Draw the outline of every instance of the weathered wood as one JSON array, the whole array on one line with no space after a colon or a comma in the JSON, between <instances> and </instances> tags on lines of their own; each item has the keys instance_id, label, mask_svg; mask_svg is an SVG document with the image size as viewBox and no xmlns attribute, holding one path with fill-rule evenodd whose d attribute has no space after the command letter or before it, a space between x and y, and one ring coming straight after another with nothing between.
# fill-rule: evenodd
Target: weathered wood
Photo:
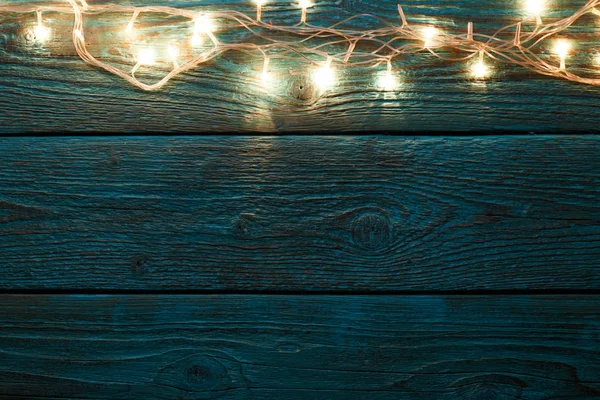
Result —
<instances>
[{"instance_id":1,"label":"weathered wood","mask_svg":"<svg viewBox=\"0 0 600 400\"><path fill-rule=\"evenodd\" d=\"M53 41L43 47L26 41L26 33L35 22L35 15L1 15L0 21L0 132L7 134L40 131L74 130L79 131L161 131L212 132L245 131L254 132L398 130L422 131L437 130L512 130L535 131L597 130L600 125L600 89L534 75L520 68L496 65L494 78L486 83L469 81L467 64L441 62L426 54L394 62L402 81L400 91L385 94L376 91L373 71L341 71L339 86L322 96L317 96L308 85L298 85L305 79L306 66L299 62L274 63L275 85L271 90L262 89L255 81L263 62L235 53L228 53L217 61L197 69L176 80L162 92L148 93L139 91L117 78L85 65L75 56L69 34L72 23L68 17L48 13L45 18L54 31ZM477 32L490 33L523 17L522 2L462 0L447 2L427 0L407 0L402 3L412 23L433 23L444 29L461 33L472 20ZM116 65L132 66L132 46L125 44L122 32L130 15L102 15L86 18L86 36L93 54ZM325 26L357 13L370 13L398 22L397 0L319 0L309 14L311 22ZM569 67L595 74L593 59L597 46L597 17L586 16L565 35L577 35L577 54L569 58ZM161 15L145 15L138 28L144 38L159 46L175 38L182 40L182 28L174 21L166 23ZM173 6L212 10L224 8L252 13L254 5L250 0L239 2L213 0L205 2L179 0L167 2ZM267 3L264 18L280 24L298 23L299 11L292 1ZM550 20L570 15L585 2L577 0L555 0L544 18ZM239 33L219 32L220 37L235 40L243 38ZM136 5L164 5L165 1L139 0ZM544 57L551 51L549 41L539 50ZM365 20L356 23L373 25Z\"/></svg>"},{"instance_id":2,"label":"weathered wood","mask_svg":"<svg viewBox=\"0 0 600 400\"><path fill-rule=\"evenodd\" d=\"M554 399L597 399L600 394L600 296L432 296L171 296L167 295L121 296L27 296L5 295L0 297L0 397L10 399L274 399L410 399L437 400L512 399L531 400Z\"/></svg>"},{"instance_id":3,"label":"weathered wood","mask_svg":"<svg viewBox=\"0 0 600 400\"><path fill-rule=\"evenodd\" d=\"M0 141L0 285L2 289L152 290L303 291L461 290L512 289L599 290L600 282L599 138L593 136L563 137L529 137L466 138L320 137L73 138L6 138Z\"/></svg>"}]
</instances>

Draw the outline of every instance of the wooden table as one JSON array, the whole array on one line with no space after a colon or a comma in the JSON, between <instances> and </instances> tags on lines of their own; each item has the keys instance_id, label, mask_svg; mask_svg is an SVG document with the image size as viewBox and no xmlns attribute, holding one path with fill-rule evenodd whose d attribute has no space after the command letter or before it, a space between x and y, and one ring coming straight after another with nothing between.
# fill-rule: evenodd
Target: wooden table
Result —
<instances>
[{"instance_id":1,"label":"wooden table","mask_svg":"<svg viewBox=\"0 0 600 400\"><path fill-rule=\"evenodd\" d=\"M261 62L233 53L175 79L161 92L143 92L78 60L71 46L69 17L48 14L44 20L53 27L54 40L42 47L28 42L23 34L35 15L0 15L0 341L0 398L7 399L574 399L600 399L600 140L589 133L600 126L600 89L536 75L510 65L495 65L492 79L473 83L464 63L445 63L425 54L393 63L401 78L400 90L388 94L373 89L371 71L344 71L336 88L321 95L305 87L302 63L274 65L277 81L268 92L255 85ZM412 21L458 31L472 20L476 29L489 32L519 19L519 1L411 0L402 5ZM322 0L308 14L313 23L327 24L363 11L398 21L395 1ZM118 44L126 14L90 19L90 48L109 62L131 64L124 54L107 50ZM588 64L600 44L598 21L588 17L572 29L582 38L570 65ZM252 13L250 2L175 0L168 5L212 10L218 6ZM296 24L299 10L288 2L266 5L264 19ZM554 1L547 19L569 15L586 1ZM142 26L152 38L159 16L149 16Z\"/></svg>"}]
</instances>

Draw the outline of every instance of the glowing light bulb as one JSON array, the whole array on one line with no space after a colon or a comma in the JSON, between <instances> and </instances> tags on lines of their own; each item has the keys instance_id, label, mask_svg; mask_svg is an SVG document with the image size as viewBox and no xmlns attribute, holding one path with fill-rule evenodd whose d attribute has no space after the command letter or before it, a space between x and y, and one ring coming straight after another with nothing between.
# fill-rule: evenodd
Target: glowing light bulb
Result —
<instances>
[{"instance_id":1,"label":"glowing light bulb","mask_svg":"<svg viewBox=\"0 0 600 400\"><path fill-rule=\"evenodd\" d=\"M205 34L211 33L215 30L215 26L213 21L212 20L208 15L204 14L202 14L195 19L195 27L194 32L197 33L207 33Z\"/></svg>"},{"instance_id":2,"label":"glowing light bulb","mask_svg":"<svg viewBox=\"0 0 600 400\"><path fill-rule=\"evenodd\" d=\"M174 62L179 56L180 54L179 48L177 46L173 45L168 45L168 51L169 55Z\"/></svg>"},{"instance_id":3,"label":"glowing light bulb","mask_svg":"<svg viewBox=\"0 0 600 400\"><path fill-rule=\"evenodd\" d=\"M434 43L434 39L439 35L439 31L437 28L433 27L427 27L423 29L422 34L423 32L424 46L426 48L431 47Z\"/></svg>"},{"instance_id":4,"label":"glowing light bulb","mask_svg":"<svg viewBox=\"0 0 600 400\"><path fill-rule=\"evenodd\" d=\"M335 83L335 74L331 66L332 59L330 57L326 64L322 67L316 70L313 75L313 80L317 87L321 90L326 90L332 87Z\"/></svg>"},{"instance_id":5,"label":"glowing light bulb","mask_svg":"<svg viewBox=\"0 0 600 400\"><path fill-rule=\"evenodd\" d=\"M257 21L261 21L262 15L262 6L264 5L265 1L266 0L254 0L257 6Z\"/></svg>"},{"instance_id":6,"label":"glowing light bulb","mask_svg":"<svg viewBox=\"0 0 600 400\"><path fill-rule=\"evenodd\" d=\"M525 6L527 14L536 18L536 22L538 26L542 24L541 14L544 12L546 0L526 0Z\"/></svg>"},{"instance_id":7,"label":"glowing light bulb","mask_svg":"<svg viewBox=\"0 0 600 400\"><path fill-rule=\"evenodd\" d=\"M50 29L44 26L42 20L42 14L41 10L36 12L37 18L37 26L33 29L33 33L35 38L38 42L44 42L50 38Z\"/></svg>"},{"instance_id":8,"label":"glowing light bulb","mask_svg":"<svg viewBox=\"0 0 600 400\"><path fill-rule=\"evenodd\" d=\"M212 19L206 14L200 14L195 20L194 36L200 34L198 33L203 33L207 35L211 40L215 46L219 45L218 39L214 36L213 32L216 28L214 23ZM192 44L194 45L194 41L198 42L193 36L192 40Z\"/></svg>"},{"instance_id":9,"label":"glowing light bulb","mask_svg":"<svg viewBox=\"0 0 600 400\"><path fill-rule=\"evenodd\" d=\"M383 90L388 91L393 91L397 86L397 81L395 77L390 73L386 73L379 78L379 85Z\"/></svg>"},{"instance_id":10,"label":"glowing light bulb","mask_svg":"<svg viewBox=\"0 0 600 400\"><path fill-rule=\"evenodd\" d=\"M571 45L568 41L564 40L561 40L557 41L554 47L554 51L560 58L560 69L565 71L566 67L566 58L569 54L569 52L571 49Z\"/></svg>"},{"instance_id":11,"label":"glowing light bulb","mask_svg":"<svg viewBox=\"0 0 600 400\"><path fill-rule=\"evenodd\" d=\"M472 69L472 74L474 78L479 79L483 79L489 76L490 75L490 71L487 65L481 60L480 59L477 63L473 64Z\"/></svg>"},{"instance_id":12,"label":"glowing light bulb","mask_svg":"<svg viewBox=\"0 0 600 400\"><path fill-rule=\"evenodd\" d=\"M309 8L313 6L313 3L309 0L300 0L299 3L300 7L304 9L305 9Z\"/></svg>"},{"instance_id":13,"label":"glowing light bulb","mask_svg":"<svg viewBox=\"0 0 600 400\"><path fill-rule=\"evenodd\" d=\"M194 33L192 37L191 42L192 46L197 47L202 45L203 44L203 40L201 36L199 34L195 33Z\"/></svg>"},{"instance_id":14,"label":"glowing light bulb","mask_svg":"<svg viewBox=\"0 0 600 400\"><path fill-rule=\"evenodd\" d=\"M134 24L140 12L140 11L136 9L133 14L125 29L125 33L128 35L132 36L134 32Z\"/></svg>"},{"instance_id":15,"label":"glowing light bulb","mask_svg":"<svg viewBox=\"0 0 600 400\"><path fill-rule=\"evenodd\" d=\"M179 68L179 65L177 60L180 54L180 51L178 46L174 44L169 44L167 48L168 53L173 63L173 65L175 69Z\"/></svg>"},{"instance_id":16,"label":"glowing light bulb","mask_svg":"<svg viewBox=\"0 0 600 400\"><path fill-rule=\"evenodd\" d=\"M545 6L545 4L546 0L526 0L525 8L528 15L535 16L539 16L543 13Z\"/></svg>"},{"instance_id":17,"label":"glowing light bulb","mask_svg":"<svg viewBox=\"0 0 600 400\"><path fill-rule=\"evenodd\" d=\"M271 76L268 69L270 60L269 57L265 57L263 68L261 75L261 79L263 83L264 84L268 83L271 79Z\"/></svg>"},{"instance_id":18,"label":"glowing light bulb","mask_svg":"<svg viewBox=\"0 0 600 400\"><path fill-rule=\"evenodd\" d=\"M566 58L567 57L570 50L571 50L571 46L569 42L565 40L560 40L558 41L557 41L554 48L554 52L560 57L562 58Z\"/></svg>"},{"instance_id":19,"label":"glowing light bulb","mask_svg":"<svg viewBox=\"0 0 600 400\"><path fill-rule=\"evenodd\" d=\"M271 76L268 72L264 71L263 71L261 75L261 79L263 83L267 83L271 80Z\"/></svg>"},{"instance_id":20,"label":"glowing light bulb","mask_svg":"<svg viewBox=\"0 0 600 400\"><path fill-rule=\"evenodd\" d=\"M40 42L44 42L50 38L50 29L46 27L40 22L34 29L33 31L35 36L35 39Z\"/></svg>"},{"instance_id":21,"label":"glowing light bulb","mask_svg":"<svg viewBox=\"0 0 600 400\"><path fill-rule=\"evenodd\" d=\"M306 23L307 15L307 8L309 8L313 6L312 2L309 0L300 0L299 3L300 6L302 10L301 21L301 23Z\"/></svg>"},{"instance_id":22,"label":"glowing light bulb","mask_svg":"<svg viewBox=\"0 0 600 400\"><path fill-rule=\"evenodd\" d=\"M397 88L398 83L395 77L392 72L392 68L391 63L388 62L388 66L386 71L380 76L378 81L380 88L386 91L392 91Z\"/></svg>"},{"instance_id":23,"label":"glowing light bulb","mask_svg":"<svg viewBox=\"0 0 600 400\"><path fill-rule=\"evenodd\" d=\"M145 50L141 50L138 56L138 64L141 65L145 65L150 66L154 64L156 60L156 58L154 50L150 49L143 49Z\"/></svg>"}]
</instances>

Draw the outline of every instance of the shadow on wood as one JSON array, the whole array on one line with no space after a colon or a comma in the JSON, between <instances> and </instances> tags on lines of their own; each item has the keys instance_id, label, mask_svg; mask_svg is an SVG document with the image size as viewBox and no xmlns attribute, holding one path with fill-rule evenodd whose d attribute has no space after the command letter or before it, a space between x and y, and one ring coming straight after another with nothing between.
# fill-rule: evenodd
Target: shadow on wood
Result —
<instances>
[{"instance_id":1,"label":"shadow on wood","mask_svg":"<svg viewBox=\"0 0 600 400\"><path fill-rule=\"evenodd\" d=\"M504 399L540 400L552 398L591 399L600 397L600 373L598 296L471 296L467 297L451 296L161 296L3 296L0 301L5 305L0 317L0 398L122 399L381 399L463 400Z\"/></svg>"}]
</instances>

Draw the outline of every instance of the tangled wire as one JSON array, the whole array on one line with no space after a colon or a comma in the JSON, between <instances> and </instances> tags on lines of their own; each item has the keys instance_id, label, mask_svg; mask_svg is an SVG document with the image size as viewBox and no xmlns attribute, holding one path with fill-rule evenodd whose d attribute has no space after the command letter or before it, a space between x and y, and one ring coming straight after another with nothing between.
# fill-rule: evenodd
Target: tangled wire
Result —
<instances>
[{"instance_id":1,"label":"tangled wire","mask_svg":"<svg viewBox=\"0 0 600 400\"><path fill-rule=\"evenodd\" d=\"M0 12L27 13L37 13L38 25L34 32L41 38L47 30L42 21L42 12L53 12L74 14L72 38L76 52L85 62L114 74L144 90L158 90L176 76L211 60L228 51L237 51L262 59L264 63L262 78L267 79L270 60L278 59L302 58L327 70L333 63L350 67L375 68L382 64L387 65L387 74L391 74L392 62L395 58L426 51L443 60L464 61L479 57L479 74L484 75L483 61L486 56L492 60L518 65L540 74L552 76L591 85L600 85L600 78L589 78L567 71L565 64L568 48L564 46L557 54L561 62L548 62L534 52L536 45L554 35L559 34L571 26L582 16L589 13L600 15L600 11L595 7L600 4L600 0L590 0L570 17L551 23L544 24L538 14L530 16L535 20L535 27L529 32L523 32L524 21L503 27L491 35L473 32L473 24L469 23L466 33L452 34L440 31L432 27L417 26L409 23L400 4L398 8L401 24L394 24L374 15L362 14L348 18L329 27L315 26L306 22L306 9L312 6L307 0L301 0L302 15L300 23L292 26L280 26L262 21L262 0L257 1L257 12L255 18L237 11L220 11L202 14L192 10L158 6L140 7L111 4L93 6L82 0L66 0L65 6L15 5L0 5ZM190 37L192 43L208 38L212 47L190 57L180 57L178 48L168 47L173 67L161 80L151 84L141 83L135 75L140 66L153 64L153 53L139 53L137 62L129 72L98 60L87 50L85 38L84 16L102 13L125 13L133 15L125 31L132 30L141 13L162 13L187 19L193 28ZM215 34L215 20L226 20L230 27L245 29L264 43L224 43ZM358 18L371 18L379 21L382 27L369 30L360 30L349 27L351 21ZM460 57L451 57L440 54L441 49L455 50L465 55ZM333 46L341 51L334 54L326 52Z\"/></svg>"}]
</instances>

